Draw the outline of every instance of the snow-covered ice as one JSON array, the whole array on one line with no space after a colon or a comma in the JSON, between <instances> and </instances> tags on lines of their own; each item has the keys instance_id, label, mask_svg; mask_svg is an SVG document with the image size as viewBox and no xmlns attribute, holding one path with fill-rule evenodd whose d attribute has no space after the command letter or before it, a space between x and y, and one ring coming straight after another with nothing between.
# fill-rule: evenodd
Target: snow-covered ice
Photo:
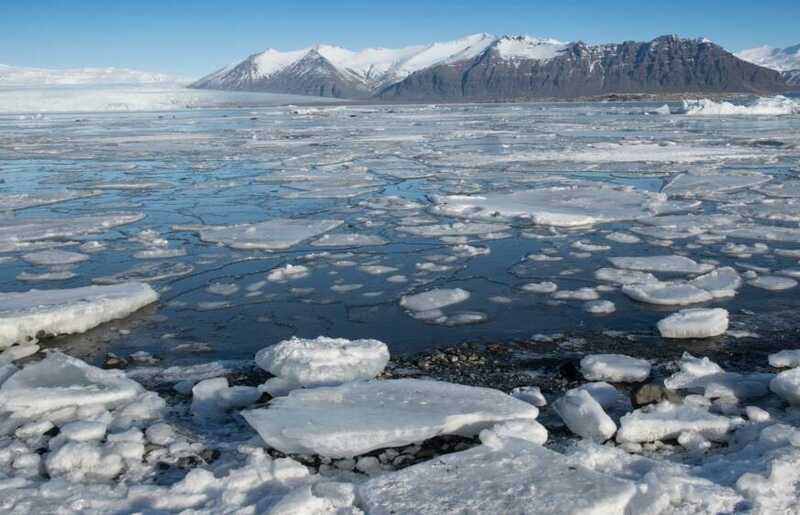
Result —
<instances>
[{"instance_id":1,"label":"snow-covered ice","mask_svg":"<svg viewBox=\"0 0 800 515\"><path fill-rule=\"evenodd\" d=\"M182 229L198 233L201 240L206 242L223 244L238 249L252 249L273 251L287 249L304 241L323 234L339 226L344 222L337 220L317 220L273 219L267 221L251 224L244 224L228 226L196 226L178 227Z\"/></svg>"},{"instance_id":2,"label":"snow-covered ice","mask_svg":"<svg viewBox=\"0 0 800 515\"><path fill-rule=\"evenodd\" d=\"M651 366L648 361L641 359L619 354L594 354L583 357L580 362L580 367L582 375L587 379L591 381L632 382L639 382L643 381L649 377Z\"/></svg>"},{"instance_id":3,"label":"snow-covered ice","mask_svg":"<svg viewBox=\"0 0 800 515\"><path fill-rule=\"evenodd\" d=\"M111 286L97 286L60 290L32 290L22 293L8 293L0 294L0 348L7 347L16 342L34 341L39 333L54 335L64 334L81 333L108 321L125 317L141 308L158 300L158 295L149 285L141 283L125 283Z\"/></svg>"},{"instance_id":4,"label":"snow-covered ice","mask_svg":"<svg viewBox=\"0 0 800 515\"><path fill-rule=\"evenodd\" d=\"M351 340L321 336L313 339L292 338L261 350L255 355L255 361L258 366L276 376L276 380L271 379L261 388L274 395L279 392L283 392L300 387L329 386L352 381L372 379L382 372L389 359L389 352L385 343L371 339Z\"/></svg>"},{"instance_id":5,"label":"snow-covered ice","mask_svg":"<svg viewBox=\"0 0 800 515\"><path fill-rule=\"evenodd\" d=\"M538 414L536 407L495 390L434 381L410 379L347 383L340 386L293 390L288 396L275 398L267 408L244 411L243 415L250 425L254 427L268 445L287 453L312 453L332 457L352 457L377 449L400 446L420 442L441 434L474 435L498 422L520 419L535 419Z\"/></svg>"},{"instance_id":6,"label":"snow-covered ice","mask_svg":"<svg viewBox=\"0 0 800 515\"><path fill-rule=\"evenodd\" d=\"M682 310L667 317L658 322L657 327L662 337L669 338L707 338L721 335L727 331L729 323L728 311L722 308L702 309L696 308Z\"/></svg>"},{"instance_id":7,"label":"snow-covered ice","mask_svg":"<svg viewBox=\"0 0 800 515\"><path fill-rule=\"evenodd\" d=\"M583 513L623 514L636 489L633 483L574 465L562 455L533 443L515 438L506 438L493 447L484 445L413 466L393 474L383 475L370 480L359 487L359 496L370 514L412 513L434 515L446 513L528 513L552 514Z\"/></svg>"}]
</instances>

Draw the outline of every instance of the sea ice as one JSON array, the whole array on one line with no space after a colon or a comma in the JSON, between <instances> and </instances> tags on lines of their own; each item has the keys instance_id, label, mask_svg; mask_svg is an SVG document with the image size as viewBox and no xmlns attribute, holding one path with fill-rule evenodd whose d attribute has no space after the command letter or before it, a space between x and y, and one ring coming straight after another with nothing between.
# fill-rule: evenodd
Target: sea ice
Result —
<instances>
[{"instance_id":1,"label":"sea ice","mask_svg":"<svg viewBox=\"0 0 800 515\"><path fill-rule=\"evenodd\" d=\"M747 282L751 286L772 291L780 291L790 289L796 287L798 283L796 280L789 277L773 276L760 276Z\"/></svg>"},{"instance_id":2,"label":"sea ice","mask_svg":"<svg viewBox=\"0 0 800 515\"><path fill-rule=\"evenodd\" d=\"M710 413L707 409L694 406L674 404L668 401L662 401L661 403L644 407L626 415L620 419L620 427L616 439L618 443L636 443L660 441L678 438L682 433L691 432L700 434L705 438L712 441L724 441L728 432L734 428L732 420L727 417Z\"/></svg>"},{"instance_id":3,"label":"sea ice","mask_svg":"<svg viewBox=\"0 0 800 515\"><path fill-rule=\"evenodd\" d=\"M326 234L311 243L312 246L323 247L348 247L371 246L378 246L385 245L389 242L380 237L372 235L353 233L344 233L342 234Z\"/></svg>"},{"instance_id":4,"label":"sea ice","mask_svg":"<svg viewBox=\"0 0 800 515\"><path fill-rule=\"evenodd\" d=\"M705 274L697 277L688 282L689 284L709 292L715 298L723 298L735 296L738 289L742 283L742 279L736 270L731 267L722 267Z\"/></svg>"},{"instance_id":5,"label":"sea ice","mask_svg":"<svg viewBox=\"0 0 800 515\"><path fill-rule=\"evenodd\" d=\"M144 306L154 302L158 299L158 295L149 285L141 283L125 283L111 286L91 286L79 288L59 290L32 290L21 293L8 293L0 294L0 348L7 347L16 342L35 340L39 332L53 335L81 333L108 321L125 317Z\"/></svg>"},{"instance_id":6,"label":"sea ice","mask_svg":"<svg viewBox=\"0 0 800 515\"><path fill-rule=\"evenodd\" d=\"M786 349L769 355L768 359L771 366L778 368L791 368L800 367L800 349Z\"/></svg>"},{"instance_id":7,"label":"sea ice","mask_svg":"<svg viewBox=\"0 0 800 515\"><path fill-rule=\"evenodd\" d=\"M726 332L729 324L728 311L722 308L714 308L712 309L684 309L665 318L658 322L657 327L662 337L669 338L704 338L718 336Z\"/></svg>"},{"instance_id":8,"label":"sea ice","mask_svg":"<svg viewBox=\"0 0 800 515\"><path fill-rule=\"evenodd\" d=\"M258 366L276 376L278 381L268 380L262 388L274 395L299 387L318 386L330 386L352 381L372 379L382 372L389 359L389 352L386 344L377 340L368 339L351 340L321 336L315 339L292 338L261 350L255 355L255 361Z\"/></svg>"},{"instance_id":9,"label":"sea ice","mask_svg":"<svg viewBox=\"0 0 800 515\"><path fill-rule=\"evenodd\" d=\"M20 257L25 261L31 264L41 266L46 266L69 265L89 260L89 255L78 253L54 249L24 254Z\"/></svg>"},{"instance_id":10,"label":"sea ice","mask_svg":"<svg viewBox=\"0 0 800 515\"><path fill-rule=\"evenodd\" d=\"M450 454L389 474L385 474L369 480L358 488L359 496L367 512L374 515L412 513L422 515L463 514L590 514L623 515L636 490L632 482L592 471L580 465L575 466L564 456L534 443L516 438L504 438L492 446L482 445L469 450Z\"/></svg>"},{"instance_id":11,"label":"sea ice","mask_svg":"<svg viewBox=\"0 0 800 515\"><path fill-rule=\"evenodd\" d=\"M771 391L776 394L789 403L797 405L800 404L800 368L793 368L788 370L784 371L779 374L771 381L769 386Z\"/></svg>"},{"instance_id":12,"label":"sea ice","mask_svg":"<svg viewBox=\"0 0 800 515\"><path fill-rule=\"evenodd\" d=\"M535 419L538 414L536 407L495 390L434 381L411 379L345 383L341 386L294 390L287 396L273 399L268 408L245 411L242 415L258 432L268 445L287 453L309 453L332 457L352 457L378 449L412 444L443 434L474 435L498 422L520 419Z\"/></svg>"},{"instance_id":13,"label":"sea ice","mask_svg":"<svg viewBox=\"0 0 800 515\"><path fill-rule=\"evenodd\" d=\"M587 391L575 389L566 393L553 404L555 410L572 432L582 437L602 443L612 437L618 428L603 408Z\"/></svg>"},{"instance_id":14,"label":"sea ice","mask_svg":"<svg viewBox=\"0 0 800 515\"><path fill-rule=\"evenodd\" d=\"M655 272L663 272L693 274L700 274L708 272L714 269L714 265L700 264L689 258L677 255L659 255L661 256L633 257L615 257L609 258L613 265L618 268L633 270Z\"/></svg>"},{"instance_id":15,"label":"sea ice","mask_svg":"<svg viewBox=\"0 0 800 515\"><path fill-rule=\"evenodd\" d=\"M712 294L706 290L699 288L688 283L678 282L656 282L652 283L630 284L622 286L622 292L631 298L637 301L650 304L663 305L683 305L706 302L714 298Z\"/></svg>"},{"instance_id":16,"label":"sea ice","mask_svg":"<svg viewBox=\"0 0 800 515\"><path fill-rule=\"evenodd\" d=\"M254 249L271 251L287 249L304 241L332 230L340 226L343 222L339 220L281 219L272 219L266 221L250 224L212 226L208 225L188 226L177 226L174 230L185 230L198 233L201 240L205 242L222 244L237 249L249 250Z\"/></svg>"},{"instance_id":17,"label":"sea ice","mask_svg":"<svg viewBox=\"0 0 800 515\"><path fill-rule=\"evenodd\" d=\"M465 290L458 288L453 289L436 289L412 295L403 296L400 301L400 305L413 312L425 312L439 309L466 301L470 297L470 293Z\"/></svg>"},{"instance_id":18,"label":"sea ice","mask_svg":"<svg viewBox=\"0 0 800 515\"><path fill-rule=\"evenodd\" d=\"M69 406L117 405L133 399L143 391L137 383L127 378L123 372L114 370L102 370L87 364L82 361L57 352L51 352L44 360L27 366L7 379L0 387L0 408L14 412L19 412L27 416Z\"/></svg>"},{"instance_id":19,"label":"sea ice","mask_svg":"<svg viewBox=\"0 0 800 515\"><path fill-rule=\"evenodd\" d=\"M620 354L592 354L581 359L580 366L582 375L588 380L592 381L629 382L639 382L643 381L649 377L651 366L648 361Z\"/></svg>"},{"instance_id":20,"label":"sea ice","mask_svg":"<svg viewBox=\"0 0 800 515\"><path fill-rule=\"evenodd\" d=\"M584 187L558 187L519 191L508 193L496 193L474 196L435 196L433 210L437 213L445 215L492 220L498 217L527 219L535 224L568 227L637 219L651 216L648 203L663 201L665 197L629 188L612 188L592 185Z\"/></svg>"}]
</instances>

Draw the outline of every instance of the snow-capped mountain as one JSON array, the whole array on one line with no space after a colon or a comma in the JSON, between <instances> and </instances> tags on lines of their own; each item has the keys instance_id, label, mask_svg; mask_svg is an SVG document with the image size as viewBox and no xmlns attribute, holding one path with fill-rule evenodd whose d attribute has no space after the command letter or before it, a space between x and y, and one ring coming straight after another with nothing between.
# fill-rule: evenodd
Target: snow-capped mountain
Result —
<instances>
[{"instance_id":1,"label":"snow-capped mountain","mask_svg":"<svg viewBox=\"0 0 800 515\"><path fill-rule=\"evenodd\" d=\"M784 48L774 48L765 46L744 50L736 54L739 58L755 64L782 72L788 83L795 86L800 86L800 44Z\"/></svg>"},{"instance_id":2,"label":"snow-capped mountain","mask_svg":"<svg viewBox=\"0 0 800 515\"><path fill-rule=\"evenodd\" d=\"M323 45L287 52L270 49L250 56L241 62L214 72L192 84L193 88L257 91L351 98L377 97L396 100L451 99L491 99L588 96L615 93L746 92L768 93L784 91L787 86L780 74L745 61L705 39L682 39L675 36L664 36L650 41L590 46L580 42L569 43L526 36L496 36L482 33L451 41L397 49L371 48L356 52L335 46Z\"/></svg>"},{"instance_id":3,"label":"snow-capped mountain","mask_svg":"<svg viewBox=\"0 0 800 515\"><path fill-rule=\"evenodd\" d=\"M147 84L171 82L176 79L166 74L140 71L121 68L90 68L68 69L49 69L25 67L19 67L0 64L0 85L27 86L58 85L111 84Z\"/></svg>"},{"instance_id":4,"label":"snow-capped mountain","mask_svg":"<svg viewBox=\"0 0 800 515\"><path fill-rule=\"evenodd\" d=\"M457 40L396 49L370 48L356 52L336 46L321 45L294 51L281 52L272 48L250 56L238 64L221 69L195 82L192 87L202 88L274 91L278 88L288 87L288 83L297 80L319 79L327 75L332 83L325 89L332 91L358 93L363 96L382 87L396 82L419 70L435 65L473 58L485 50L496 38L488 34L476 34ZM297 85L295 91L310 89L305 85Z\"/></svg>"}]
</instances>

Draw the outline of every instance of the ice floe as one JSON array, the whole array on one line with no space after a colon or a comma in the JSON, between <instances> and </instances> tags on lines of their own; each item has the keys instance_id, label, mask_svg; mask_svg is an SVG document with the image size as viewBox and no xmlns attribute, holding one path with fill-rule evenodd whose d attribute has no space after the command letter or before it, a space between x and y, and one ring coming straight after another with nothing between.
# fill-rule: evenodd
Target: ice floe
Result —
<instances>
[{"instance_id":1,"label":"ice floe","mask_svg":"<svg viewBox=\"0 0 800 515\"><path fill-rule=\"evenodd\" d=\"M728 311L722 308L714 308L712 309L684 309L665 318L658 322L657 327L662 337L669 338L704 338L718 336L726 332L729 324Z\"/></svg>"},{"instance_id":2,"label":"ice floe","mask_svg":"<svg viewBox=\"0 0 800 515\"><path fill-rule=\"evenodd\" d=\"M368 513L379 515L395 513L413 513L428 515L437 515L445 513L538 513L547 514L586 513L623 514L636 489L633 483L574 465L562 455L534 443L515 438L504 438L492 447L485 445L410 467L390 475L383 475L368 481L359 487L358 492Z\"/></svg>"},{"instance_id":3,"label":"ice floe","mask_svg":"<svg viewBox=\"0 0 800 515\"><path fill-rule=\"evenodd\" d=\"M498 422L520 419L535 419L538 413L536 407L495 390L433 381L410 379L347 383L340 386L298 390L291 391L288 396L275 398L266 409L258 409L243 412L245 419L256 429L267 444L286 453L311 453L332 457L352 457L377 449L416 443L441 434L474 435Z\"/></svg>"},{"instance_id":4,"label":"ice floe","mask_svg":"<svg viewBox=\"0 0 800 515\"><path fill-rule=\"evenodd\" d=\"M618 268L641 271L656 272L684 273L685 274L699 274L708 272L714 269L713 265L699 263L687 257L678 255L659 255L657 256L625 257L613 257L609 259L614 266Z\"/></svg>"},{"instance_id":5,"label":"ice floe","mask_svg":"<svg viewBox=\"0 0 800 515\"><path fill-rule=\"evenodd\" d=\"M643 381L649 377L651 367L649 362L643 359L635 358L620 354L595 354L586 356L581 360L580 365L582 375L587 379L593 381L628 382L639 382Z\"/></svg>"},{"instance_id":6,"label":"ice floe","mask_svg":"<svg viewBox=\"0 0 800 515\"><path fill-rule=\"evenodd\" d=\"M184 230L198 233L201 240L205 242L222 244L236 249L251 250L264 250L273 251L286 249L339 227L343 222L339 220L272 219L264 222L249 224L210 226L177 226L175 230Z\"/></svg>"},{"instance_id":7,"label":"ice floe","mask_svg":"<svg viewBox=\"0 0 800 515\"><path fill-rule=\"evenodd\" d=\"M536 224L567 227L581 226L625 220L632 220L651 216L648 204L663 201L664 197L628 188L608 188L592 186L569 188L550 188L475 196L456 196L434 197L434 212L445 215L492 220L498 217L527 219Z\"/></svg>"},{"instance_id":8,"label":"ice floe","mask_svg":"<svg viewBox=\"0 0 800 515\"><path fill-rule=\"evenodd\" d=\"M371 339L351 340L321 336L313 339L292 338L261 350L255 356L256 365L277 377L267 381L261 388L274 395L300 387L330 386L352 381L372 379L382 372L389 359L389 352L385 343Z\"/></svg>"},{"instance_id":9,"label":"ice floe","mask_svg":"<svg viewBox=\"0 0 800 515\"><path fill-rule=\"evenodd\" d=\"M91 286L79 288L59 290L32 290L21 293L0 293L0 348L7 347L16 342L34 341L39 333L53 335L81 333L108 321L125 317L158 299L158 294L148 285L141 283L125 283L111 286Z\"/></svg>"}]
</instances>

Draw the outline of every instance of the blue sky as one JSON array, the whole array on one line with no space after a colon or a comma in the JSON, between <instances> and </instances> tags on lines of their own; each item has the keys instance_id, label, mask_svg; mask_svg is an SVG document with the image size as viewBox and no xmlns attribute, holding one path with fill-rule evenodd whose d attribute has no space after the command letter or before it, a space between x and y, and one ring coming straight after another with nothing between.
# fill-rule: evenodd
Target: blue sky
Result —
<instances>
[{"instance_id":1,"label":"blue sky","mask_svg":"<svg viewBox=\"0 0 800 515\"><path fill-rule=\"evenodd\" d=\"M321 1L287 2L261 1L159 0L0 0L0 63L24 66L52 67L115 66L173 73L192 78L266 48L295 49L321 42L357 49L369 46L395 47L456 38L470 33L519 34L596 43L626 40L646 40L659 35L674 33L686 36L705 36L733 51L765 44L780 47L800 43L800 1L701 1L674 0L669 2L619 0L598 2L560 0L539 1L469 0Z\"/></svg>"}]
</instances>

